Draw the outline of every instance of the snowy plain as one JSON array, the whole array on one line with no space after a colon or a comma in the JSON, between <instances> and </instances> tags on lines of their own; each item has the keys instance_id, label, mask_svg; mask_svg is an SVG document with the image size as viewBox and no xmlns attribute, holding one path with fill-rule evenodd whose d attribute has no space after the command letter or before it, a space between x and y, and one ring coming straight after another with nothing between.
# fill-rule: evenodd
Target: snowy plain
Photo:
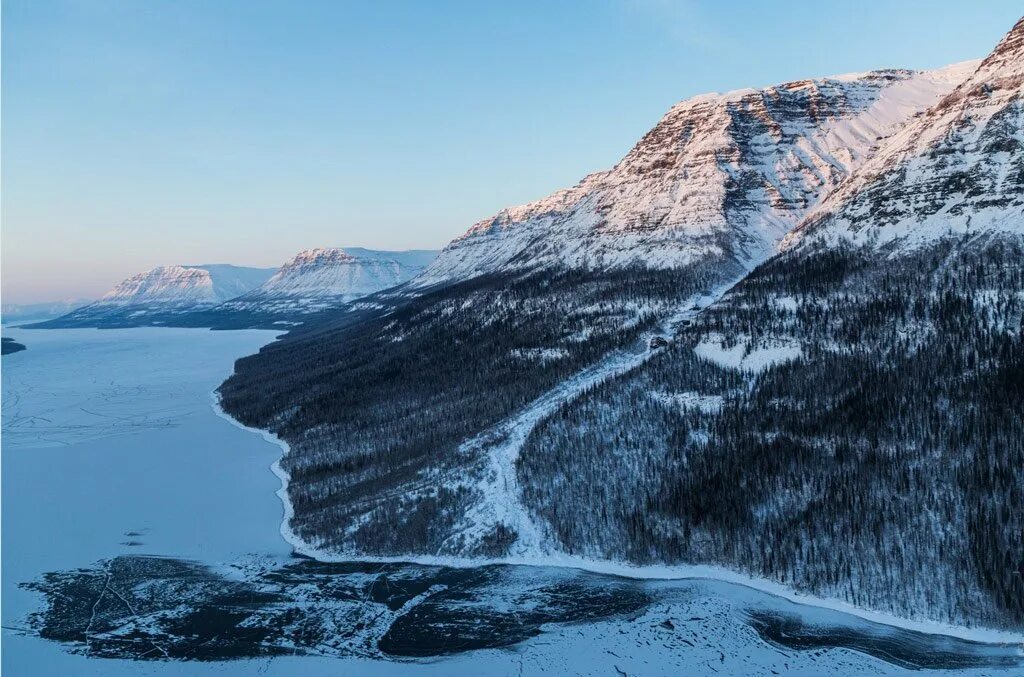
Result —
<instances>
[{"instance_id":1,"label":"snowy plain","mask_svg":"<svg viewBox=\"0 0 1024 677\"><path fill-rule=\"evenodd\" d=\"M743 619L752 608L770 609L803 618L806 622L851 627L868 622L829 609L804 606L736 583L652 581L643 585L659 588L657 601L635 615L544 627L541 634L511 646L406 662L314 656L212 662L148 661L90 658L23 631L24 616L40 607L39 595L19 586L48 572L79 568L120 555L155 555L191 559L215 566L253 560L288 562L293 548L280 536L283 508L275 494L281 483L270 470L282 449L216 415L210 394L231 371L233 361L275 338L274 331L214 332L184 329L81 330L21 330L4 328L4 334L26 343L28 350L3 359L2 521L3 671L13 675L92 674L337 674L342 671L375 676L411 672L423 674L663 674L680 670L729 674L886 674L903 672L905 668L847 648L796 649L767 642ZM973 674L1008 674L1007 670L981 668ZM504 599L483 604L508 604Z\"/></svg>"}]
</instances>

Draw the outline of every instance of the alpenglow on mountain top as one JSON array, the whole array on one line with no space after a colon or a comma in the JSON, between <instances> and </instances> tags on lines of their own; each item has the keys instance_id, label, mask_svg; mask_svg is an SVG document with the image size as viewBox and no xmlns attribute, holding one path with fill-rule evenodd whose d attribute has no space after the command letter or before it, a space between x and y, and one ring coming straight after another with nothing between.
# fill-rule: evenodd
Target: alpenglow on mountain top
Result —
<instances>
[{"instance_id":1,"label":"alpenglow on mountain top","mask_svg":"<svg viewBox=\"0 0 1024 677\"><path fill-rule=\"evenodd\" d=\"M430 250L381 251L358 248L317 248L301 252L278 269L247 268L224 264L197 266L163 266L125 279L98 301L37 325L46 328L162 326L230 328L255 327L284 327L300 325L319 313L338 309L361 297L403 284L419 273L438 253Z\"/></svg>"}]
</instances>

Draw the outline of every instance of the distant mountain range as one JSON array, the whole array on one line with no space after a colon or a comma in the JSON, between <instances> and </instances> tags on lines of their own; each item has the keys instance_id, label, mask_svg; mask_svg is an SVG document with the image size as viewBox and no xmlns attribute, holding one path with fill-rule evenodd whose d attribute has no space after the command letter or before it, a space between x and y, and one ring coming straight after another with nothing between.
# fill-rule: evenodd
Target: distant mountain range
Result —
<instances>
[{"instance_id":1,"label":"distant mountain range","mask_svg":"<svg viewBox=\"0 0 1024 677\"><path fill-rule=\"evenodd\" d=\"M237 318L247 317L257 324L298 323L313 315L342 307L347 303L376 292L400 285L420 274L437 255L438 251L416 250L392 252L353 248L317 248L301 252L277 270L271 278L259 286L213 309L214 313Z\"/></svg>"},{"instance_id":2,"label":"distant mountain range","mask_svg":"<svg viewBox=\"0 0 1024 677\"><path fill-rule=\"evenodd\" d=\"M438 253L430 251L385 252L356 248L319 248L302 252L278 269L249 268L223 264L158 267L125 279L98 301L74 309L56 318L32 326L39 328L90 327L181 326L225 328L290 326L300 324L313 315L342 307L348 302L366 295L401 284L418 274Z\"/></svg>"},{"instance_id":3,"label":"distant mountain range","mask_svg":"<svg viewBox=\"0 0 1024 677\"><path fill-rule=\"evenodd\" d=\"M72 300L58 301L24 304L4 303L0 309L0 318L4 323L37 321L54 318L67 313L77 308L91 303L92 299L74 299Z\"/></svg>"},{"instance_id":4,"label":"distant mountain range","mask_svg":"<svg viewBox=\"0 0 1024 677\"><path fill-rule=\"evenodd\" d=\"M374 294L354 313L330 313L239 362L220 390L223 408L245 424L270 430L290 445L281 462L290 509L285 531L298 551L315 556L463 557L545 560L564 556L645 564L708 563L742 571L873 609L954 623L1024 628L1024 282L1024 19L982 60L933 71L885 70L698 97L676 105L616 166L542 200L506 210L473 226L396 294Z\"/></svg>"}]
</instances>

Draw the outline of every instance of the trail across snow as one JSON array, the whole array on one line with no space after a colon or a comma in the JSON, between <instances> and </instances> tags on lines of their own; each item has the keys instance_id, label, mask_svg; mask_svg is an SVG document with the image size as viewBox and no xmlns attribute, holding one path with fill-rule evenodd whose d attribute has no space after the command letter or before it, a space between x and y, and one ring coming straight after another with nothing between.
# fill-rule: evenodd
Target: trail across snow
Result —
<instances>
[{"instance_id":1,"label":"trail across snow","mask_svg":"<svg viewBox=\"0 0 1024 677\"><path fill-rule=\"evenodd\" d=\"M557 548L544 526L535 521L522 501L516 468L516 462L530 434L540 422L591 387L635 369L657 354L659 350L649 348L650 340L656 336L673 335L678 324L695 318L703 309L715 302L740 280L742 276L686 301L655 330L644 333L631 348L617 350L562 382L536 399L516 414L463 443L459 452L469 455L487 454L488 464L482 480L476 485L482 495L481 500L466 512L452 536L438 550L437 555L466 555L500 524L516 531L517 538L508 555L514 557L557 554Z\"/></svg>"}]
</instances>

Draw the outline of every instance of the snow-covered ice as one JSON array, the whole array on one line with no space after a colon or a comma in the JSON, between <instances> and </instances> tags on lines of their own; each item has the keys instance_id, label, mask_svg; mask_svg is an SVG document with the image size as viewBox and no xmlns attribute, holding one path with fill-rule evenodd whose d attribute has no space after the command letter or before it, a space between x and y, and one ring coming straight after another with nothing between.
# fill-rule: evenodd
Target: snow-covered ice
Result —
<instances>
[{"instance_id":1,"label":"snow-covered ice","mask_svg":"<svg viewBox=\"0 0 1024 677\"><path fill-rule=\"evenodd\" d=\"M42 670L60 649L7 631L38 603L35 595L17 586L46 572L84 565L119 554L155 554L224 562L250 552L286 557L291 550L278 534L283 509L274 495L279 483L267 469L278 458L278 450L213 415L210 394L230 372L235 359L258 349L277 335L266 331L212 332L205 330L154 328L122 330L21 330L4 328L5 335L18 336L30 349L3 359L2 578L4 639L3 666L7 674L32 674L26 666L38 666L39 674L80 674L82 666L48 673Z\"/></svg>"}]
</instances>

